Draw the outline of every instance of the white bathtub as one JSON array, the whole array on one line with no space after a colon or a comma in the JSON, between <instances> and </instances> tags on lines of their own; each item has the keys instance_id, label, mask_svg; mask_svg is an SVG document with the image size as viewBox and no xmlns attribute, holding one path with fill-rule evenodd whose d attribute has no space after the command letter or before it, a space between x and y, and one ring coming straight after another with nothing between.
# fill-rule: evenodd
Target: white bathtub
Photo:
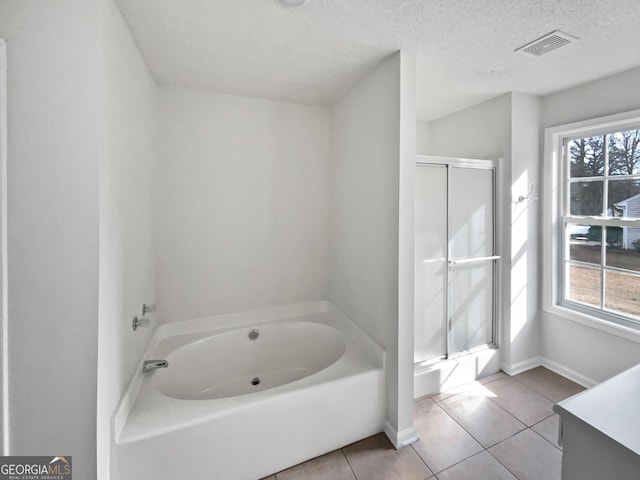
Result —
<instances>
[{"instance_id":1,"label":"white bathtub","mask_svg":"<svg viewBox=\"0 0 640 480\"><path fill-rule=\"evenodd\" d=\"M384 351L327 301L303 304L163 325L155 332L143 359L167 359L170 367L143 375L140 368L125 393L113 417L112 428L113 433L111 478L115 480L234 479L257 479L358 440L383 430L385 405L383 364ZM257 330L257 339L248 338L251 330Z\"/></svg>"}]
</instances>

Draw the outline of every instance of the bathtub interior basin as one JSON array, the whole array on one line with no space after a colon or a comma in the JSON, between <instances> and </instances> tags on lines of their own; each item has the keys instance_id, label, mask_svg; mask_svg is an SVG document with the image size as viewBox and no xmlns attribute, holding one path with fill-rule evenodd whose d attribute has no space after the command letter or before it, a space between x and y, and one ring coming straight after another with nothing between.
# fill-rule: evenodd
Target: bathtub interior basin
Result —
<instances>
[{"instance_id":1,"label":"bathtub interior basin","mask_svg":"<svg viewBox=\"0 0 640 480\"><path fill-rule=\"evenodd\" d=\"M168 397L187 400L207 400L244 395L265 390L296 381L323 370L336 362L345 352L344 336L332 326L310 322L280 322L276 323L244 328L214 335L183 346L168 355L169 367L153 373L153 381L157 390Z\"/></svg>"}]
</instances>

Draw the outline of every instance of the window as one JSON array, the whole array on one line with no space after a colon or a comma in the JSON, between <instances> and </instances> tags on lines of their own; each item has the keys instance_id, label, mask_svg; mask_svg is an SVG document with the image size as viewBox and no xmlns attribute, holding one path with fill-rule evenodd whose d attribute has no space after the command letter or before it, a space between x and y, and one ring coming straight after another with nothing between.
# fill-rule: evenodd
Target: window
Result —
<instances>
[{"instance_id":1,"label":"window","mask_svg":"<svg viewBox=\"0 0 640 480\"><path fill-rule=\"evenodd\" d=\"M549 260L545 260L545 280L549 279L548 303L596 320L640 331L640 112L633 112L621 116L547 129L547 162L555 170L545 192L554 196L544 205L553 211L546 217L551 240Z\"/></svg>"}]
</instances>

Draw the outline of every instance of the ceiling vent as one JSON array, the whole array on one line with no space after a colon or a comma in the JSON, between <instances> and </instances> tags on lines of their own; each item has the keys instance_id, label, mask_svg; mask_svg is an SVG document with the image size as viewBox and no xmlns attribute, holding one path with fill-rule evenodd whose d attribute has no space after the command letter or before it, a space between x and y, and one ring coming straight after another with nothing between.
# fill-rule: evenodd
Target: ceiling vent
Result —
<instances>
[{"instance_id":1,"label":"ceiling vent","mask_svg":"<svg viewBox=\"0 0 640 480\"><path fill-rule=\"evenodd\" d=\"M539 57L547 54L560 48L575 42L577 38L557 30L516 49L515 51Z\"/></svg>"}]
</instances>

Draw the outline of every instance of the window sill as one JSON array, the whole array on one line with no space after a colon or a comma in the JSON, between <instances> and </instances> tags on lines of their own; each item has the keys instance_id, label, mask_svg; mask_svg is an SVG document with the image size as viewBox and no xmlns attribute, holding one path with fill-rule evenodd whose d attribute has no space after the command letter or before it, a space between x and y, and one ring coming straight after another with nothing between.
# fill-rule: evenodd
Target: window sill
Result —
<instances>
[{"instance_id":1,"label":"window sill","mask_svg":"<svg viewBox=\"0 0 640 480\"><path fill-rule=\"evenodd\" d=\"M640 343L640 329L633 328L621 325L590 315L582 313L560 305L551 305L544 308L545 312L599 330L625 339L636 343Z\"/></svg>"}]
</instances>

